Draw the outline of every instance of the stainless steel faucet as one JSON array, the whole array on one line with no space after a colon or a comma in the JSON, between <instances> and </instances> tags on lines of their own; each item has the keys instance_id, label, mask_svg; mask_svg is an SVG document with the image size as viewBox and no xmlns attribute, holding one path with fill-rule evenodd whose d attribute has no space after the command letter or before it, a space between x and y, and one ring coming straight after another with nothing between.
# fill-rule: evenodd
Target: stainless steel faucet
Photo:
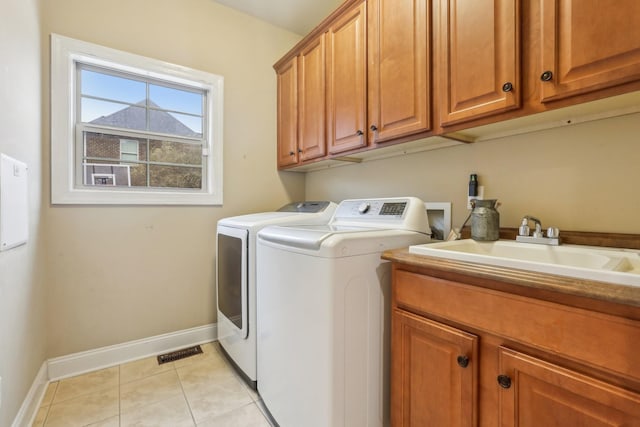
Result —
<instances>
[{"instance_id":1,"label":"stainless steel faucet","mask_svg":"<svg viewBox=\"0 0 640 427\"><path fill-rule=\"evenodd\" d=\"M516 241L520 242L553 245L555 246L560 244L559 229L555 227L548 227L546 238L542 231L542 222L537 218L529 215L525 215L522 220L521 226L519 227L518 234L516 237ZM533 221L535 225L535 228L531 236L530 233L529 221Z\"/></svg>"}]
</instances>

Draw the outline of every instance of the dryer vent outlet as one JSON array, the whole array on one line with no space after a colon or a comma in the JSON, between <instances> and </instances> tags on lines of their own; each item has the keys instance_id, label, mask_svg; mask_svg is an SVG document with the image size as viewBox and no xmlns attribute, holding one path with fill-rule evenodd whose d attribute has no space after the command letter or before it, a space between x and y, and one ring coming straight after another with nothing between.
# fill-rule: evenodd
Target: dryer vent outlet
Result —
<instances>
[{"instance_id":1,"label":"dryer vent outlet","mask_svg":"<svg viewBox=\"0 0 640 427\"><path fill-rule=\"evenodd\" d=\"M181 359L189 357L194 355L203 353L203 352L199 344L195 346L178 350L168 353L157 356L158 363L159 365Z\"/></svg>"}]
</instances>

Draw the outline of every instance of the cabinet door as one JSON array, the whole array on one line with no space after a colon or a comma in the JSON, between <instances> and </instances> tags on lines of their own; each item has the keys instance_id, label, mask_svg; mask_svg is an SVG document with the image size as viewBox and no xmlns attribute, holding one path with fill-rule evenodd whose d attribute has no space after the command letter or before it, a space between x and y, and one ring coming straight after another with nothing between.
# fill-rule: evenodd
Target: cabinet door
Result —
<instances>
[{"instance_id":1,"label":"cabinet door","mask_svg":"<svg viewBox=\"0 0 640 427\"><path fill-rule=\"evenodd\" d=\"M640 79L640 2L636 0L542 0L542 69L540 73L542 102L550 101L609 87Z\"/></svg>"},{"instance_id":2,"label":"cabinet door","mask_svg":"<svg viewBox=\"0 0 640 427\"><path fill-rule=\"evenodd\" d=\"M325 67L325 34L322 34L302 50L299 56L299 82L298 86L299 106L299 155L301 161L322 157L326 154L326 109L325 94L326 90Z\"/></svg>"},{"instance_id":3,"label":"cabinet door","mask_svg":"<svg viewBox=\"0 0 640 427\"><path fill-rule=\"evenodd\" d=\"M430 130L430 32L431 12L430 3L426 0L412 0L399 2L395 0L376 0L368 3L369 22L368 27L368 104L369 140L376 143L397 137Z\"/></svg>"},{"instance_id":4,"label":"cabinet door","mask_svg":"<svg viewBox=\"0 0 640 427\"><path fill-rule=\"evenodd\" d=\"M393 426L448 427L473 426L477 425L477 337L463 331L396 309L392 315L391 414Z\"/></svg>"},{"instance_id":5,"label":"cabinet door","mask_svg":"<svg viewBox=\"0 0 640 427\"><path fill-rule=\"evenodd\" d=\"M328 59L327 63L328 81L328 111L329 151L333 154L367 146L366 125L366 49L365 40L366 34L365 3L361 3L356 7L348 11L331 26L328 33Z\"/></svg>"},{"instance_id":6,"label":"cabinet door","mask_svg":"<svg viewBox=\"0 0 640 427\"><path fill-rule=\"evenodd\" d=\"M277 135L277 159L278 167L282 167L296 164L298 162L297 143L298 112L297 81L297 58L295 57L277 71L277 120L278 124Z\"/></svg>"},{"instance_id":7,"label":"cabinet door","mask_svg":"<svg viewBox=\"0 0 640 427\"><path fill-rule=\"evenodd\" d=\"M634 393L512 350L501 347L499 351L500 372L508 378L502 378L501 385L496 383L495 387L502 387L499 400L500 426L537 427L541 426L552 427L578 426L585 427L624 426L640 426L640 394Z\"/></svg>"},{"instance_id":8,"label":"cabinet door","mask_svg":"<svg viewBox=\"0 0 640 427\"><path fill-rule=\"evenodd\" d=\"M440 94L441 124L445 126L466 121L519 107L521 95L520 80L520 0L440 0L436 3L439 8L438 12L439 58L438 67Z\"/></svg>"}]
</instances>

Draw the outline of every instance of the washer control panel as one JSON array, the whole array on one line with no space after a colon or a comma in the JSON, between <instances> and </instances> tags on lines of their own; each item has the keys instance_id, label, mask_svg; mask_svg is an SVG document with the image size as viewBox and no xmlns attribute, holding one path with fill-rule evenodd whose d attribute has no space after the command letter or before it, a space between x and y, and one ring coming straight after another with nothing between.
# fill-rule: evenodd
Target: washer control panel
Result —
<instances>
[{"instance_id":1,"label":"washer control panel","mask_svg":"<svg viewBox=\"0 0 640 427\"><path fill-rule=\"evenodd\" d=\"M402 218L407 209L408 201L404 201L397 199L390 201L372 199L374 200L346 200L340 203L337 209L336 217L349 218L363 218L361 217L372 218L377 217L389 219L396 218Z\"/></svg>"},{"instance_id":2,"label":"washer control panel","mask_svg":"<svg viewBox=\"0 0 640 427\"><path fill-rule=\"evenodd\" d=\"M342 201L338 206L330 224L381 228L408 229L428 233L430 232L426 210L422 201L414 197L398 197L396 198L366 199L354 199Z\"/></svg>"}]
</instances>

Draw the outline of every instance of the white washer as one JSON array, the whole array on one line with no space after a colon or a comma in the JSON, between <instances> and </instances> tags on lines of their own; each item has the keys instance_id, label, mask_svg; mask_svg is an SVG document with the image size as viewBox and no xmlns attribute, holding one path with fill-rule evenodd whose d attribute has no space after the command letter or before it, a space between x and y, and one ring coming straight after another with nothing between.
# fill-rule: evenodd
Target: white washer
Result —
<instances>
[{"instance_id":1,"label":"white washer","mask_svg":"<svg viewBox=\"0 0 640 427\"><path fill-rule=\"evenodd\" d=\"M256 353L256 234L263 227L274 224L326 224L331 218L337 205L328 201L307 201L292 203L284 206L277 211L231 217L219 220L217 224L216 243L217 250L216 263L217 327L219 341L224 353L244 379L255 389L257 380Z\"/></svg>"},{"instance_id":2,"label":"white washer","mask_svg":"<svg viewBox=\"0 0 640 427\"><path fill-rule=\"evenodd\" d=\"M380 258L383 250L430 242L430 230L424 202L412 196L399 198L347 200L340 203L330 223L324 226L274 226L263 228L258 234L257 257L258 291L258 391L274 420L282 427L366 427L385 426L389 424L390 264Z\"/></svg>"}]
</instances>

